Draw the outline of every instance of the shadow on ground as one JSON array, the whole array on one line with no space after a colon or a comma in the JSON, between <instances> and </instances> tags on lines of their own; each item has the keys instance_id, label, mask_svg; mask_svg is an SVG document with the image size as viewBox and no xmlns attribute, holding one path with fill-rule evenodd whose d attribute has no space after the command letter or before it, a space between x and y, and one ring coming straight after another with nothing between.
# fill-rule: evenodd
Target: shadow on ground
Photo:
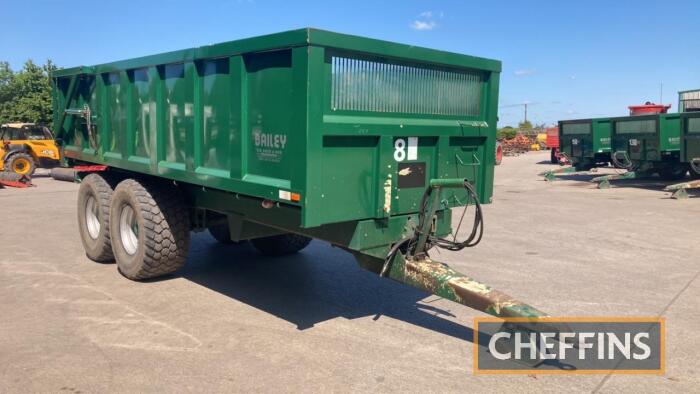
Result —
<instances>
[{"instance_id":1,"label":"shadow on ground","mask_svg":"<svg viewBox=\"0 0 700 394\"><path fill-rule=\"evenodd\" d=\"M659 177L654 176L638 179L627 179L611 180L610 184L612 188L636 188L657 191L665 193L663 197L669 197L671 192L665 192L664 189L666 186L689 181L690 178L672 181L660 179ZM593 187L597 187L597 183L591 181L592 179L609 174L601 173L579 173L575 174L563 174L557 176L557 180L553 181L561 180L582 182ZM689 190L690 194L693 190Z\"/></svg>"},{"instance_id":2,"label":"shadow on ground","mask_svg":"<svg viewBox=\"0 0 700 394\"><path fill-rule=\"evenodd\" d=\"M290 256L275 258L262 256L247 243L240 245L222 245L213 240L208 233L193 234L190 253L187 264L180 276L198 284L295 324L299 330L309 329L317 323L340 317L351 319L372 316L376 319L386 316L446 335L473 342L473 329L445 319L440 316L454 316L447 311L417 302L426 298L428 294L367 272L358 266L351 255L339 249L333 248L322 242L315 241L300 253Z\"/></svg>"}]
</instances>

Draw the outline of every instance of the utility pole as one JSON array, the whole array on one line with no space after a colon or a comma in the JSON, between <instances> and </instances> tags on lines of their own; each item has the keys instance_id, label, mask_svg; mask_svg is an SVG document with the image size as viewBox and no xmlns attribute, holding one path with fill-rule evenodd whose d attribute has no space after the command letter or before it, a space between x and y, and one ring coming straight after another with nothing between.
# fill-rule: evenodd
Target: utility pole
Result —
<instances>
[{"instance_id":1,"label":"utility pole","mask_svg":"<svg viewBox=\"0 0 700 394\"><path fill-rule=\"evenodd\" d=\"M500 106L500 108L506 108L517 107L522 106L524 110L524 118L523 123L528 122L528 106L531 105L537 104L537 102L534 102L526 101L519 104L513 104Z\"/></svg>"}]
</instances>

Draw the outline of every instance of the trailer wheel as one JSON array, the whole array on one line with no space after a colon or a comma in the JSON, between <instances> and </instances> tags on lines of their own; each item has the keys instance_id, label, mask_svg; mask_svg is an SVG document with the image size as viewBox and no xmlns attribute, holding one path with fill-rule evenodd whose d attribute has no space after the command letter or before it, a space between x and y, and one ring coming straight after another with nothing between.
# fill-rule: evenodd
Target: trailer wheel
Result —
<instances>
[{"instance_id":1,"label":"trailer wheel","mask_svg":"<svg viewBox=\"0 0 700 394\"><path fill-rule=\"evenodd\" d=\"M228 223L218 223L220 224L209 225L207 228L210 234L214 239L220 243L225 244L237 244L240 242L233 241L230 236L230 232L229 228Z\"/></svg>"},{"instance_id":2,"label":"trailer wheel","mask_svg":"<svg viewBox=\"0 0 700 394\"><path fill-rule=\"evenodd\" d=\"M154 184L150 184L146 187L136 180L126 179L117 186L114 192L110 209L110 228L112 235L112 246L120 273L129 279L138 280L158 277L175 272L185 264L190 240L189 213L185 202L179 193L172 188Z\"/></svg>"},{"instance_id":3,"label":"trailer wheel","mask_svg":"<svg viewBox=\"0 0 700 394\"><path fill-rule=\"evenodd\" d=\"M311 242L311 238L305 236L294 234L282 234L273 236L252 239L250 242L258 251L265 255L272 256L281 256L295 253L305 248Z\"/></svg>"},{"instance_id":4,"label":"trailer wheel","mask_svg":"<svg viewBox=\"0 0 700 394\"><path fill-rule=\"evenodd\" d=\"M550 162L553 164L559 164L558 151L558 149L556 148L551 148Z\"/></svg>"},{"instance_id":5,"label":"trailer wheel","mask_svg":"<svg viewBox=\"0 0 700 394\"><path fill-rule=\"evenodd\" d=\"M495 161L495 165L500 165L502 161L503 155L503 149L502 145L498 140L496 143Z\"/></svg>"},{"instance_id":6,"label":"trailer wheel","mask_svg":"<svg viewBox=\"0 0 700 394\"><path fill-rule=\"evenodd\" d=\"M689 174L692 179L700 179L700 163L698 163L697 159L691 159L691 161L689 165Z\"/></svg>"},{"instance_id":7,"label":"trailer wheel","mask_svg":"<svg viewBox=\"0 0 700 394\"><path fill-rule=\"evenodd\" d=\"M114 258L110 238L110 228L109 224L110 212L110 203L113 193L113 188L103 177L97 174L90 174L83 179L79 187L77 213L80 237L87 256L92 260L98 262L113 262Z\"/></svg>"},{"instance_id":8,"label":"trailer wheel","mask_svg":"<svg viewBox=\"0 0 700 394\"><path fill-rule=\"evenodd\" d=\"M684 179L688 170L687 166L679 165L675 165L677 166L667 167L662 169L658 171L659 176L663 179L672 181Z\"/></svg>"}]
</instances>

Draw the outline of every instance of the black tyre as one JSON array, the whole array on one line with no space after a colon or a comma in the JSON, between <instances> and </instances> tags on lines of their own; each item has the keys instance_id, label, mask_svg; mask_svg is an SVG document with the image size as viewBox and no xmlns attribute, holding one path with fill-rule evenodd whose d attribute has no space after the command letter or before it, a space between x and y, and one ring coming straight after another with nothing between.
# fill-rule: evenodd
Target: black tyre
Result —
<instances>
[{"instance_id":1,"label":"black tyre","mask_svg":"<svg viewBox=\"0 0 700 394\"><path fill-rule=\"evenodd\" d=\"M658 171L659 176L663 179L672 181L684 179L688 170L687 166L680 165L678 166L667 167Z\"/></svg>"},{"instance_id":2,"label":"black tyre","mask_svg":"<svg viewBox=\"0 0 700 394\"><path fill-rule=\"evenodd\" d=\"M696 163L691 163L689 166L689 174L692 179L700 179L700 163L694 162Z\"/></svg>"},{"instance_id":3,"label":"black tyre","mask_svg":"<svg viewBox=\"0 0 700 394\"><path fill-rule=\"evenodd\" d=\"M71 182L75 182L77 173L74 169L70 168L57 167L50 170L50 176L55 180Z\"/></svg>"},{"instance_id":4,"label":"black tyre","mask_svg":"<svg viewBox=\"0 0 700 394\"><path fill-rule=\"evenodd\" d=\"M551 151L550 158L550 162L553 164L557 164L559 163L558 154L557 156L558 150L557 148L552 148Z\"/></svg>"},{"instance_id":5,"label":"black tyre","mask_svg":"<svg viewBox=\"0 0 700 394\"><path fill-rule=\"evenodd\" d=\"M230 232L229 227L227 222L221 222L207 227L209 232L212 237L220 243L225 244L237 244L240 242L233 241L230 236Z\"/></svg>"},{"instance_id":6,"label":"black tyre","mask_svg":"<svg viewBox=\"0 0 700 394\"><path fill-rule=\"evenodd\" d=\"M253 246L264 255L273 256L281 256L295 253L305 248L311 242L311 238L300 235L292 234L282 234L273 236L253 239L250 241Z\"/></svg>"},{"instance_id":7,"label":"black tyre","mask_svg":"<svg viewBox=\"0 0 700 394\"><path fill-rule=\"evenodd\" d=\"M11 156L5 163L5 169L23 175L31 177L36 169L36 165L32 156L26 153L16 153Z\"/></svg>"},{"instance_id":8,"label":"black tyre","mask_svg":"<svg viewBox=\"0 0 700 394\"><path fill-rule=\"evenodd\" d=\"M110 208L110 228L112 236L112 247L119 270L125 277L134 280L153 278L169 274L178 270L185 264L190 240L189 212L186 204L180 193L172 187L152 184L145 186L133 179L127 179L119 183L114 192Z\"/></svg>"},{"instance_id":9,"label":"black tyre","mask_svg":"<svg viewBox=\"0 0 700 394\"><path fill-rule=\"evenodd\" d=\"M97 174L90 174L83 179L80 185L78 195L77 214L80 234L82 243L86 252L87 257L96 262L113 262L114 260L110 238L110 228L109 224L110 214L110 204L113 193L113 188L103 177Z\"/></svg>"}]
</instances>

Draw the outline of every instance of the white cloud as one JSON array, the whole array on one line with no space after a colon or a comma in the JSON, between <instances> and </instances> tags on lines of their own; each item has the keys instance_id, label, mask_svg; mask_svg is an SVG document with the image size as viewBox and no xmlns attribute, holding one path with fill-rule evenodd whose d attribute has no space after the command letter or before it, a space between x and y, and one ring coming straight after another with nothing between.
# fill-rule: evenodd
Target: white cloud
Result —
<instances>
[{"instance_id":1,"label":"white cloud","mask_svg":"<svg viewBox=\"0 0 700 394\"><path fill-rule=\"evenodd\" d=\"M418 18L411 23L410 27L415 30L421 31L425 31L432 30L438 26L436 19L441 19L444 17L444 13L441 11L434 12L436 11L427 10L429 11L424 11L418 14Z\"/></svg>"},{"instance_id":2,"label":"white cloud","mask_svg":"<svg viewBox=\"0 0 700 394\"><path fill-rule=\"evenodd\" d=\"M426 31L433 30L437 25L434 21L430 20L431 21L424 21L416 20L410 25L412 29L420 31Z\"/></svg>"},{"instance_id":3,"label":"white cloud","mask_svg":"<svg viewBox=\"0 0 700 394\"><path fill-rule=\"evenodd\" d=\"M534 69L520 69L522 70L517 70L513 73L517 76L523 76L532 75L536 73L536 70Z\"/></svg>"},{"instance_id":4,"label":"white cloud","mask_svg":"<svg viewBox=\"0 0 700 394\"><path fill-rule=\"evenodd\" d=\"M575 80L576 79L576 75L570 75L569 77L571 80Z\"/></svg>"}]
</instances>

